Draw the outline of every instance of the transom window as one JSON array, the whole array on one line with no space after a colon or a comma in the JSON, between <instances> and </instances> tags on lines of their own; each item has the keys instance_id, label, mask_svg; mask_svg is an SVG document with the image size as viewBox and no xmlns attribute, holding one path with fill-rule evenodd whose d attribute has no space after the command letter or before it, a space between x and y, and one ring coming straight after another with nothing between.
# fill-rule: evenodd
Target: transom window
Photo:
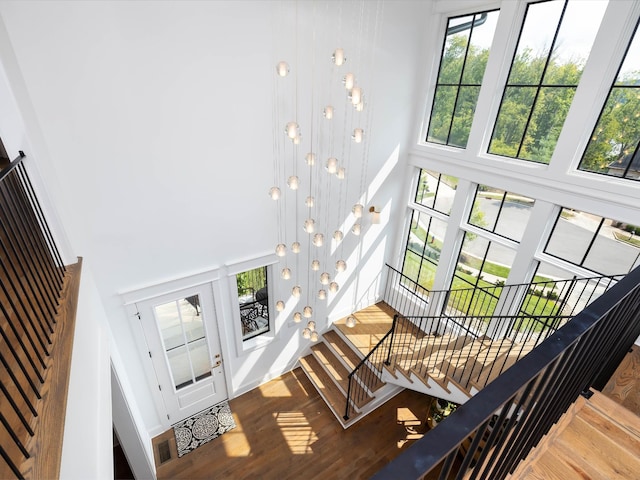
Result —
<instances>
[{"instance_id":1,"label":"transom window","mask_svg":"<svg viewBox=\"0 0 640 480\"><path fill-rule=\"evenodd\" d=\"M522 28L489 146L489 153L541 163L549 163L570 106L584 66L608 2L595 0L581 1L562 1L552 0L528 5L524 24Z\"/></svg>"},{"instance_id":2,"label":"transom window","mask_svg":"<svg viewBox=\"0 0 640 480\"><path fill-rule=\"evenodd\" d=\"M601 113L579 166L580 170L592 172L635 180L640 180L640 151L638 147L640 140L640 37L636 26L636 32Z\"/></svg>"},{"instance_id":3,"label":"transom window","mask_svg":"<svg viewBox=\"0 0 640 480\"><path fill-rule=\"evenodd\" d=\"M440 63L434 99L426 139L429 142L464 148L466 146L481 85L498 16L498 11L490 11L476 14L449 18L447 31Z\"/></svg>"},{"instance_id":4,"label":"transom window","mask_svg":"<svg viewBox=\"0 0 640 480\"><path fill-rule=\"evenodd\" d=\"M247 340L270 330L267 273L267 267L264 266L236 274L237 289L243 340Z\"/></svg>"}]
</instances>

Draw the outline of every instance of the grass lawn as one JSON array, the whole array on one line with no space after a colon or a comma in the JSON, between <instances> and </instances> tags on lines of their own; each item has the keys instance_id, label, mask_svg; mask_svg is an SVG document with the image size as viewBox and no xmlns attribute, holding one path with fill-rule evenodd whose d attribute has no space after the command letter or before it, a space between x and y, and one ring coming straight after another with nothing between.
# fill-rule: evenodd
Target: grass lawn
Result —
<instances>
[{"instance_id":1,"label":"grass lawn","mask_svg":"<svg viewBox=\"0 0 640 480\"><path fill-rule=\"evenodd\" d=\"M627 233L617 232L614 231L614 235L617 240L630 244L634 246L640 247L640 237L636 237L634 236L632 237L631 233Z\"/></svg>"}]
</instances>

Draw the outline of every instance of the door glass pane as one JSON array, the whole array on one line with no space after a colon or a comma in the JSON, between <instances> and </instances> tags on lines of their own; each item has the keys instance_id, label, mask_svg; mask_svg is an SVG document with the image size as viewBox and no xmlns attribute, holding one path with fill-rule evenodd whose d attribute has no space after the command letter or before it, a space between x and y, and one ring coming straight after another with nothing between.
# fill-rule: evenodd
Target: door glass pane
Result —
<instances>
[{"instance_id":1,"label":"door glass pane","mask_svg":"<svg viewBox=\"0 0 640 480\"><path fill-rule=\"evenodd\" d=\"M189 297L179 301L180 308L180 312L186 336L188 341L191 341L204 338L205 336L203 321L200 313L199 298L196 294L195 296Z\"/></svg>"},{"instance_id":2,"label":"door glass pane","mask_svg":"<svg viewBox=\"0 0 640 480\"><path fill-rule=\"evenodd\" d=\"M189 357L185 346L181 346L166 352L166 354L169 364L175 388L180 389L193 383L193 378L189 362Z\"/></svg>"},{"instance_id":3,"label":"door glass pane","mask_svg":"<svg viewBox=\"0 0 640 480\"><path fill-rule=\"evenodd\" d=\"M178 310L176 302L170 302L165 304L155 307L155 315L165 348L165 350L170 350L184 343Z\"/></svg>"},{"instance_id":4,"label":"door glass pane","mask_svg":"<svg viewBox=\"0 0 640 480\"><path fill-rule=\"evenodd\" d=\"M199 296L195 295L158 305L154 309L156 319L162 338L166 357L169 365L175 388L180 389L210 375L211 364L209 352L206 340Z\"/></svg>"},{"instance_id":5,"label":"door glass pane","mask_svg":"<svg viewBox=\"0 0 640 480\"><path fill-rule=\"evenodd\" d=\"M194 374L197 380L211 375L211 369L208 350L205 339L203 338L188 344L191 361L193 366Z\"/></svg>"}]
</instances>

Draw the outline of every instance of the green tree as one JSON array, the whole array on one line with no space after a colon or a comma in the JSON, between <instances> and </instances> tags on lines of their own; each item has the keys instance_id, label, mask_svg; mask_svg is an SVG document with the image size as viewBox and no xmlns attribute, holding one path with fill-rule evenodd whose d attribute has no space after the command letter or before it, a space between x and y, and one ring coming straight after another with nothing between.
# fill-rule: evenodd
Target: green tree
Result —
<instances>
[{"instance_id":1,"label":"green tree","mask_svg":"<svg viewBox=\"0 0 640 480\"><path fill-rule=\"evenodd\" d=\"M481 49L472 44L468 46L468 33L451 35L447 39L442 58L429 126L427 140L431 142L457 146L462 148L466 147L481 84L489 54L488 49Z\"/></svg>"},{"instance_id":2,"label":"green tree","mask_svg":"<svg viewBox=\"0 0 640 480\"><path fill-rule=\"evenodd\" d=\"M636 71L627 76L622 82L635 87L614 87L611 92L592 135L580 165L581 169L597 172L608 173L608 166L614 162L621 162L625 157L633 154L640 139L640 88L634 86L640 83L640 72Z\"/></svg>"}]
</instances>

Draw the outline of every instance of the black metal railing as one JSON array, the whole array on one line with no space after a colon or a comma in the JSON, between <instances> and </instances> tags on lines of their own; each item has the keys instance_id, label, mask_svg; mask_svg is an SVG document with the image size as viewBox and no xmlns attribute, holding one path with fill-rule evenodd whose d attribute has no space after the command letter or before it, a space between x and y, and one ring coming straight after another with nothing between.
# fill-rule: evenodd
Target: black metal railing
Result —
<instances>
[{"instance_id":1,"label":"black metal railing","mask_svg":"<svg viewBox=\"0 0 640 480\"><path fill-rule=\"evenodd\" d=\"M352 371L348 376L347 399L343 419L348 420L355 408L368 394L372 393L373 386L382 382L382 374L383 364L385 360L389 343L392 337L397 317L397 315L394 319L391 329ZM354 391L354 382L358 382L363 388Z\"/></svg>"},{"instance_id":2,"label":"black metal railing","mask_svg":"<svg viewBox=\"0 0 640 480\"><path fill-rule=\"evenodd\" d=\"M0 362L4 368L0 374L0 423L2 423L0 453L8 469L18 478L23 478L18 466L31 455L25 445L34 434L34 420L38 415L38 402L42 398L47 369L50 365L50 353L65 272L65 268L23 162L24 155L21 151L19 156L0 172Z\"/></svg>"},{"instance_id":3,"label":"black metal railing","mask_svg":"<svg viewBox=\"0 0 640 480\"><path fill-rule=\"evenodd\" d=\"M430 432L376 474L374 479L421 478L430 472L439 473L439 479L486 478L501 480L511 473L583 391L587 396L589 388L602 389L630 347L640 335L640 266L594 301L543 342L534 350L478 393L440 424L435 431Z\"/></svg>"},{"instance_id":4,"label":"black metal railing","mask_svg":"<svg viewBox=\"0 0 640 480\"><path fill-rule=\"evenodd\" d=\"M364 396L372 391L376 385L382 382L383 365L388 359L389 352L392 347L393 334L396 327L396 316L389 331L368 354L352 371L349 375L344 419L348 420L356 405L362 400ZM424 311L428 305L428 291L400 272L387 265L385 285L383 296L383 301L396 311L419 313ZM358 382L362 388L354 391L353 382ZM397 287L402 284L402 288Z\"/></svg>"},{"instance_id":5,"label":"black metal railing","mask_svg":"<svg viewBox=\"0 0 640 480\"><path fill-rule=\"evenodd\" d=\"M469 391L471 385L479 389L523 357L592 301L621 279L623 275L539 281L527 284L478 286L454 290L430 291L387 264L383 301L398 313L389 332L372 351L378 352L383 342L386 353L385 363L408 372L413 371L425 378L437 368L438 375L444 375ZM350 388L347 394L346 419L352 407ZM371 367L382 377L382 366L369 361ZM351 373L349 378L358 376L360 364ZM372 386L361 379L360 384L367 390ZM484 344L466 346L481 340Z\"/></svg>"}]
</instances>

